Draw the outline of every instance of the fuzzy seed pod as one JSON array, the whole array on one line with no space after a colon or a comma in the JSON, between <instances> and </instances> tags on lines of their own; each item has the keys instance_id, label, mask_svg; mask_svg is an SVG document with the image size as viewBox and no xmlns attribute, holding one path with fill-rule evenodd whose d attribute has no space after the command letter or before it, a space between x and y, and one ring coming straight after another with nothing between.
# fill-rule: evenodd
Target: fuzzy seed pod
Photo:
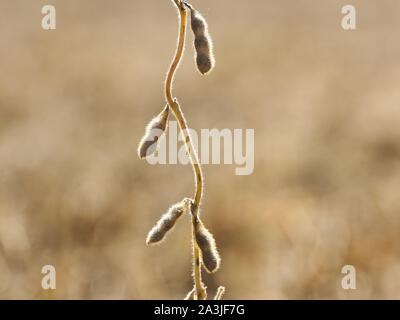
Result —
<instances>
[{"instance_id":1,"label":"fuzzy seed pod","mask_svg":"<svg viewBox=\"0 0 400 320\"><path fill-rule=\"evenodd\" d=\"M178 220L182 215L185 211L187 206L187 200L185 199L178 203L173 205L168 211L168 212L163 215L153 228L149 232L146 240L146 244L149 245L157 243L164 239L165 235L173 228Z\"/></svg>"},{"instance_id":2,"label":"fuzzy seed pod","mask_svg":"<svg viewBox=\"0 0 400 320\"><path fill-rule=\"evenodd\" d=\"M205 74L209 72L214 66L215 62L214 57L212 51L212 41L208 31L207 23L203 16L196 10L190 7L191 13L191 27L195 37L194 44L196 52L196 61L198 69L200 73Z\"/></svg>"},{"instance_id":3,"label":"fuzzy seed pod","mask_svg":"<svg viewBox=\"0 0 400 320\"><path fill-rule=\"evenodd\" d=\"M145 134L141 140L138 147L138 154L141 159L145 158L151 155L155 152L157 145L158 140L165 131L166 133L168 121L170 109L167 104L164 109L154 118L149 123L146 128Z\"/></svg>"},{"instance_id":4,"label":"fuzzy seed pod","mask_svg":"<svg viewBox=\"0 0 400 320\"><path fill-rule=\"evenodd\" d=\"M203 286L202 285L200 294L197 300L206 300L207 296L206 287ZM195 300L195 296L196 292L195 286L187 295L184 299L185 300Z\"/></svg>"},{"instance_id":5,"label":"fuzzy seed pod","mask_svg":"<svg viewBox=\"0 0 400 320\"><path fill-rule=\"evenodd\" d=\"M214 238L211 233L207 230L201 220L197 218L194 223L195 229L195 233L196 241L199 247L201 252L202 260L204 266L207 272L213 273L219 269L220 263L220 257L216 247L216 244Z\"/></svg>"},{"instance_id":6,"label":"fuzzy seed pod","mask_svg":"<svg viewBox=\"0 0 400 320\"><path fill-rule=\"evenodd\" d=\"M195 288L193 288L186 296L184 299L185 300L194 300L195 292Z\"/></svg>"}]
</instances>

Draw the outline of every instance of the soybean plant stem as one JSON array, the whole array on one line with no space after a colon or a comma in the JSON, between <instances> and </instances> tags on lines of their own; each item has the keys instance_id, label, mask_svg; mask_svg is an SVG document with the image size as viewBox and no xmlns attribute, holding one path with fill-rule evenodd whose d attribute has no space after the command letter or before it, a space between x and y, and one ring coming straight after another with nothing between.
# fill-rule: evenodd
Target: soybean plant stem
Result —
<instances>
[{"instance_id":1,"label":"soybean plant stem","mask_svg":"<svg viewBox=\"0 0 400 320\"><path fill-rule=\"evenodd\" d=\"M180 25L178 43L176 53L171 65L168 71L165 83L165 95L167 101L179 123L181 132L185 138L185 143L191 162L195 176L196 186L196 191L192 211L193 215L192 220L193 256L193 268L194 284L197 298L204 296L204 291L201 280L201 273L199 248L196 241L194 227L195 218L199 215L198 211L202 195L203 183L203 179L202 172L197 153L193 146L193 145L184 115L176 99L173 99L171 94L173 78L176 70L182 57L184 47L187 18L187 12L183 1L179 0L173 0L178 9L180 18Z\"/></svg>"}]
</instances>

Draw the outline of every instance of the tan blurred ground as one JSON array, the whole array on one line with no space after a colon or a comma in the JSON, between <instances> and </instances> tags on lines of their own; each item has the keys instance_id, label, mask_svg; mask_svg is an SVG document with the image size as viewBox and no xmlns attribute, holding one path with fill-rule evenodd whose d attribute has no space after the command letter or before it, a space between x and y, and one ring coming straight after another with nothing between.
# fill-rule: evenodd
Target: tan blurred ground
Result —
<instances>
[{"instance_id":1,"label":"tan blurred ground","mask_svg":"<svg viewBox=\"0 0 400 320\"><path fill-rule=\"evenodd\" d=\"M204 221L215 236L223 259L220 271L204 279L212 296L218 285L226 285L228 299L400 298L400 103L400 2L396 0L366 1L351 0L358 10L358 30L345 32L340 26L341 7L350 1L270 0L237 1L193 0L193 4L207 17L214 42L217 65L213 73L204 79L194 69L192 44L188 44L174 88L192 128L255 128L255 172L249 176L235 176L232 165L209 165L204 168L206 187L202 210ZM51 1L57 8L57 31L41 30L41 7L49 1L1 0L0 5L0 243L0 298L135 299L181 299L191 288L190 222L185 216L167 242L158 247L146 248L145 238L148 231L168 206L193 192L193 178L189 165L152 166L137 158L136 147L147 121L163 107L163 80L173 54L177 30L176 12L169 1L105 0L87 0ZM41 267L46 264L55 265L57 272L57 290L49 292L41 289ZM341 267L348 263L357 268L357 290L347 292L341 288Z\"/></svg>"}]
</instances>

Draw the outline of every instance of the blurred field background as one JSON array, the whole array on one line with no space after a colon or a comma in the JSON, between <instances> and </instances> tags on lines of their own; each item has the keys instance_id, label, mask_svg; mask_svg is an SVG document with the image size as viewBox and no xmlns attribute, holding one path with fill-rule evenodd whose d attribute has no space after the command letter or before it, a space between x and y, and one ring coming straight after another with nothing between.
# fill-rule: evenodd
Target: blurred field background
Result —
<instances>
[{"instance_id":1,"label":"blurred field background","mask_svg":"<svg viewBox=\"0 0 400 320\"><path fill-rule=\"evenodd\" d=\"M221 0L193 0L192 4L206 16L214 43L217 66L209 76L203 77L194 69L192 36L189 32L185 54L173 88L193 129L255 128L255 170L251 176L235 176L235 165L204 165L206 185L202 214L205 223L214 234L222 257L221 269L214 275L203 276L211 297L220 284L226 286L226 299L396 299L400 298L400 89L400 2L396 0L367 1L255 0L250 2ZM176 11L168 0L148 1L126 0L49 1L1 0L0 5L0 248L0 299L182 299L191 288L190 218L184 217L164 244L149 248L144 244L147 232L170 205L193 193L192 168L182 165L151 165L137 158L136 148L147 122L164 107L163 80L174 52L178 27ZM52 3L57 8L57 31L41 30L41 6ZM357 31L344 31L341 27L341 7L351 3L357 7ZM347 264L355 265L357 272L357 290L342 290L340 269ZM55 265L57 273L57 290L41 289L41 267L47 264Z\"/></svg>"}]
</instances>

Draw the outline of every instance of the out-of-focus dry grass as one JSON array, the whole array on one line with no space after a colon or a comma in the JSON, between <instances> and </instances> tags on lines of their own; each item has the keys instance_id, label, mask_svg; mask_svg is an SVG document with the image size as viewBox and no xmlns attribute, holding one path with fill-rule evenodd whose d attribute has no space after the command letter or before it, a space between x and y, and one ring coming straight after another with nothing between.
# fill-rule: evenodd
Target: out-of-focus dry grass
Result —
<instances>
[{"instance_id":1,"label":"out-of-focus dry grass","mask_svg":"<svg viewBox=\"0 0 400 320\"><path fill-rule=\"evenodd\" d=\"M302 298L400 298L400 203L399 199L400 181L400 47L398 39L400 24L400 3L395 0L383 0L378 3L353 0L358 10L358 31L344 31L340 26L340 9L348 1L327 1L297 0L235 2L224 0L193 0L193 4L207 17L214 42L217 64L213 73L204 79L194 69L192 44L188 44L185 57L176 78L174 92L179 98L192 128L255 128L255 172L249 176L234 176L234 165L205 165L206 193L202 208L204 220L215 235L223 259L220 272L205 278L211 296L219 284L227 287L226 299ZM147 121L163 107L163 79L173 53L177 29L176 14L169 1L51 1L57 7L57 31L43 31L40 26L42 1L4 0L0 3L0 202L0 298L135 299L180 299L191 289L190 219L183 219L168 240L160 246L148 248L144 244L147 232L168 206L193 192L193 178L190 166L172 165L152 166L137 158L136 147ZM357 268L357 291L341 290L341 267L350 263ZM41 267L46 264L55 265L57 272L57 289L50 292L41 289Z\"/></svg>"}]
</instances>

